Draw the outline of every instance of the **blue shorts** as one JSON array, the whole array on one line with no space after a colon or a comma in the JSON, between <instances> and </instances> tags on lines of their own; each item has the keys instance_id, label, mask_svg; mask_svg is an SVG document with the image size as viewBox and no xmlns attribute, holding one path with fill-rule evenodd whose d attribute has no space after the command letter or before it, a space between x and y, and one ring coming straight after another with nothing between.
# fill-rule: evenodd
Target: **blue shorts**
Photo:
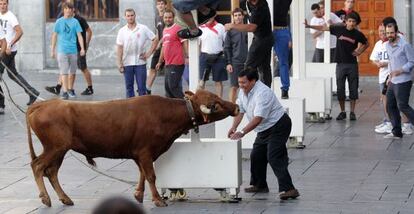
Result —
<instances>
[{"instance_id":1,"label":"blue shorts","mask_svg":"<svg viewBox=\"0 0 414 214\"><path fill-rule=\"evenodd\" d=\"M218 5L220 2L220 0L173 0L173 4L174 8L178 10L179 12L184 13L190 12L191 10L195 10L202 6L206 5L208 7L215 9Z\"/></svg>"},{"instance_id":2,"label":"blue shorts","mask_svg":"<svg viewBox=\"0 0 414 214\"><path fill-rule=\"evenodd\" d=\"M213 81L218 82L229 80L228 79L226 68L226 62L223 54L222 54L214 59L214 57L209 57L209 55L205 53L201 53L200 56L200 80L204 80L205 81L209 80L210 73L212 73L213 79Z\"/></svg>"}]
</instances>

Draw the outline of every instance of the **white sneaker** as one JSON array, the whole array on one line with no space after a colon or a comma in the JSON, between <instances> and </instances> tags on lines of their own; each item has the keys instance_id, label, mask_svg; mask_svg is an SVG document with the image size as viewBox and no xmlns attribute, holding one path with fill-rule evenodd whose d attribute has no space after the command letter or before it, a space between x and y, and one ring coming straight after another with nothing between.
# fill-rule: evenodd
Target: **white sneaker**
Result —
<instances>
[{"instance_id":1,"label":"white sneaker","mask_svg":"<svg viewBox=\"0 0 414 214\"><path fill-rule=\"evenodd\" d=\"M401 137L396 136L392 133L385 135L384 138L389 139L402 139L402 135Z\"/></svg>"},{"instance_id":2,"label":"white sneaker","mask_svg":"<svg viewBox=\"0 0 414 214\"><path fill-rule=\"evenodd\" d=\"M380 127L375 129L375 132L381 134L391 133L392 131L392 126L390 122L386 122L383 124L384 125Z\"/></svg>"},{"instance_id":3,"label":"white sneaker","mask_svg":"<svg viewBox=\"0 0 414 214\"><path fill-rule=\"evenodd\" d=\"M376 129L380 128L386 124L386 122L384 122L380 124L375 126L375 130Z\"/></svg>"},{"instance_id":4,"label":"white sneaker","mask_svg":"<svg viewBox=\"0 0 414 214\"><path fill-rule=\"evenodd\" d=\"M408 135L414 134L413 133L413 129L411 124L409 123L403 123L402 128L402 133Z\"/></svg>"}]
</instances>

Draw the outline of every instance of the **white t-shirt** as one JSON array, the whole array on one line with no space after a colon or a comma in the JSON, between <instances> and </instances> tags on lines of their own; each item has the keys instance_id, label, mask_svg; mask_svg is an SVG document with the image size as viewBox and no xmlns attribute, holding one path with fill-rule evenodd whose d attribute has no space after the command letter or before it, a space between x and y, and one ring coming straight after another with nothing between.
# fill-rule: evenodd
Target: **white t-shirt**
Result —
<instances>
[{"instance_id":1,"label":"white t-shirt","mask_svg":"<svg viewBox=\"0 0 414 214\"><path fill-rule=\"evenodd\" d=\"M200 27L203 33L199 38L200 38L201 44L201 51L202 53L213 54L217 54L223 51L224 41L225 41L226 33L224 25L218 23L212 28L216 31L214 31L210 29L205 25L201 25Z\"/></svg>"},{"instance_id":2,"label":"white t-shirt","mask_svg":"<svg viewBox=\"0 0 414 214\"><path fill-rule=\"evenodd\" d=\"M317 37L316 40L316 48L319 49L323 49L325 48L324 33L323 33ZM315 25L319 26L324 25L327 23L323 17L321 18L313 17L310 22L310 25ZM330 21L334 24L342 23L343 21L337 16L334 13L330 13ZM337 41L336 36L330 35L330 48L336 48L336 43ZM319 31L312 29L310 29L310 33L313 34Z\"/></svg>"},{"instance_id":3,"label":"white t-shirt","mask_svg":"<svg viewBox=\"0 0 414 214\"><path fill-rule=\"evenodd\" d=\"M3 28L3 31L6 37L7 45L10 45L10 43L14 38L16 34L16 32L14 28L15 26L19 25L19 23L15 15L10 11L9 11L4 14L1 14L0 12L0 23ZM17 51L17 43L15 43L11 48L11 50L12 52Z\"/></svg>"},{"instance_id":4,"label":"white t-shirt","mask_svg":"<svg viewBox=\"0 0 414 214\"><path fill-rule=\"evenodd\" d=\"M382 42L384 41L381 40L377 41L370 56L370 60L374 61L387 62L388 64L389 60L389 56L387 52L386 47L387 42ZM383 67L379 69L379 83L384 83L389 73L388 65L387 67Z\"/></svg>"},{"instance_id":5,"label":"white t-shirt","mask_svg":"<svg viewBox=\"0 0 414 214\"><path fill-rule=\"evenodd\" d=\"M145 53L145 42L155 39L155 35L147 26L137 23L136 27L132 30L128 28L128 25L126 25L119 30L117 37L116 44L123 46L123 57L122 61L124 66L137 65L143 65L147 62L141 59L140 60L140 55Z\"/></svg>"}]
</instances>

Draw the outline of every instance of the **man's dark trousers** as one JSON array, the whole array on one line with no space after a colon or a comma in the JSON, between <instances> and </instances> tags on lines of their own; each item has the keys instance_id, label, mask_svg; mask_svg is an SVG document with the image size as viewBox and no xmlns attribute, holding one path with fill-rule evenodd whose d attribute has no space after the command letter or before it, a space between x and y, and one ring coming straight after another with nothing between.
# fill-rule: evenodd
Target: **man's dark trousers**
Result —
<instances>
[{"instance_id":1,"label":"man's dark trousers","mask_svg":"<svg viewBox=\"0 0 414 214\"><path fill-rule=\"evenodd\" d=\"M270 128L262 132L258 133L250 156L251 160L251 179L250 184L259 188L263 188L268 187L266 179L267 169L267 163L269 163L273 170L278 180L279 188L279 192L287 191L294 188L291 177L288 170L288 159L289 161L286 144L290 134L292 125L291 120L287 114L284 114L276 124Z\"/></svg>"}]
</instances>

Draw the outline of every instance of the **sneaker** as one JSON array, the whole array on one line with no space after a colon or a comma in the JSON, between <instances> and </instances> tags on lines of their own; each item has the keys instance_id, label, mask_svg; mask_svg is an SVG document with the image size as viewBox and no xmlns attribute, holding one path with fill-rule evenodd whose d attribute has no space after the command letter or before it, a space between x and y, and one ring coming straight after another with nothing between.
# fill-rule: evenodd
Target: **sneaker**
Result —
<instances>
[{"instance_id":1,"label":"sneaker","mask_svg":"<svg viewBox=\"0 0 414 214\"><path fill-rule=\"evenodd\" d=\"M379 128L375 128L375 132L381 134L391 133L392 131L392 126L390 122L384 122Z\"/></svg>"},{"instance_id":2,"label":"sneaker","mask_svg":"<svg viewBox=\"0 0 414 214\"><path fill-rule=\"evenodd\" d=\"M248 193L268 193L269 191L268 187L261 188L254 186L250 186L252 187L245 188L245 192Z\"/></svg>"},{"instance_id":3,"label":"sneaker","mask_svg":"<svg viewBox=\"0 0 414 214\"><path fill-rule=\"evenodd\" d=\"M342 120L346 119L346 112L342 112L337 116L336 120Z\"/></svg>"},{"instance_id":4,"label":"sneaker","mask_svg":"<svg viewBox=\"0 0 414 214\"><path fill-rule=\"evenodd\" d=\"M177 32L177 36L184 39L191 39L196 38L202 35L203 31L199 29L197 34L192 34L189 29L183 29Z\"/></svg>"},{"instance_id":5,"label":"sneaker","mask_svg":"<svg viewBox=\"0 0 414 214\"><path fill-rule=\"evenodd\" d=\"M279 198L282 200L294 199L300 196L300 195L297 189L291 189L291 190L283 192L280 192L279 194Z\"/></svg>"},{"instance_id":6,"label":"sneaker","mask_svg":"<svg viewBox=\"0 0 414 214\"><path fill-rule=\"evenodd\" d=\"M86 88L81 94L82 95L92 95L94 93L92 88L88 88L90 87Z\"/></svg>"},{"instance_id":7,"label":"sneaker","mask_svg":"<svg viewBox=\"0 0 414 214\"><path fill-rule=\"evenodd\" d=\"M381 128L382 126L386 125L387 122L384 122L380 124L375 126L375 129Z\"/></svg>"},{"instance_id":8,"label":"sneaker","mask_svg":"<svg viewBox=\"0 0 414 214\"><path fill-rule=\"evenodd\" d=\"M408 135L412 135L413 133L413 129L411 124L409 123L403 123L402 128L402 133Z\"/></svg>"},{"instance_id":9,"label":"sneaker","mask_svg":"<svg viewBox=\"0 0 414 214\"><path fill-rule=\"evenodd\" d=\"M354 112L350 112L350 115L349 116L351 121L355 121L357 119L355 113Z\"/></svg>"},{"instance_id":10,"label":"sneaker","mask_svg":"<svg viewBox=\"0 0 414 214\"><path fill-rule=\"evenodd\" d=\"M29 95L29 100L27 104L27 106L32 105L36 100L40 93L39 92L35 90L36 91L31 92L34 93Z\"/></svg>"},{"instance_id":11,"label":"sneaker","mask_svg":"<svg viewBox=\"0 0 414 214\"><path fill-rule=\"evenodd\" d=\"M389 139L402 139L402 135L400 136L394 135L394 133L391 133L386 135L385 134L384 138Z\"/></svg>"},{"instance_id":12,"label":"sneaker","mask_svg":"<svg viewBox=\"0 0 414 214\"><path fill-rule=\"evenodd\" d=\"M47 86L46 85L45 90L56 95L59 95L60 93L60 89L59 89L55 86Z\"/></svg>"},{"instance_id":13,"label":"sneaker","mask_svg":"<svg viewBox=\"0 0 414 214\"><path fill-rule=\"evenodd\" d=\"M210 12L206 15L202 14L201 12L197 11L197 16L199 25L205 24L207 22L216 15L216 11L215 10L210 8Z\"/></svg>"},{"instance_id":14,"label":"sneaker","mask_svg":"<svg viewBox=\"0 0 414 214\"><path fill-rule=\"evenodd\" d=\"M70 99L69 98L68 92L63 92L61 96L61 99L66 100Z\"/></svg>"},{"instance_id":15,"label":"sneaker","mask_svg":"<svg viewBox=\"0 0 414 214\"><path fill-rule=\"evenodd\" d=\"M0 107L0 115L3 115L5 112L3 107Z\"/></svg>"},{"instance_id":16,"label":"sneaker","mask_svg":"<svg viewBox=\"0 0 414 214\"><path fill-rule=\"evenodd\" d=\"M75 91L73 89L69 89L67 93L70 98L75 98L76 96Z\"/></svg>"},{"instance_id":17,"label":"sneaker","mask_svg":"<svg viewBox=\"0 0 414 214\"><path fill-rule=\"evenodd\" d=\"M288 91L287 90L283 90L282 88L282 93L281 98L284 99L288 99L289 98Z\"/></svg>"}]
</instances>

